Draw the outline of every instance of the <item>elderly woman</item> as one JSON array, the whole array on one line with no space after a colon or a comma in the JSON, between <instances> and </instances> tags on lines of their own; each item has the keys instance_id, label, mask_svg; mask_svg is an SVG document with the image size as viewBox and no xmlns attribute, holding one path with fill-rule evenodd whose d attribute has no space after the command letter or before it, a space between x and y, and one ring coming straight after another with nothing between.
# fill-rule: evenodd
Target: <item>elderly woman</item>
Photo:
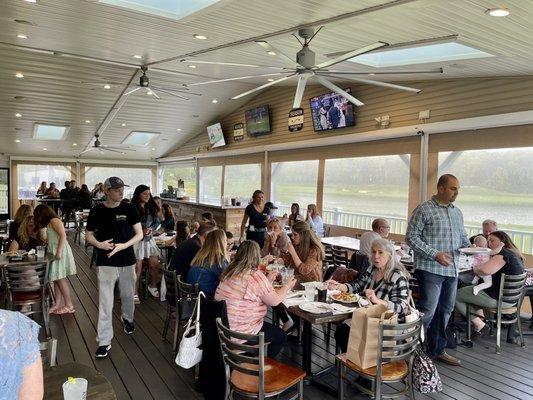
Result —
<instances>
[{"instance_id":1,"label":"elderly woman","mask_svg":"<svg viewBox=\"0 0 533 400\"><path fill-rule=\"evenodd\" d=\"M357 293L363 295L373 304L381 304L397 313L399 322L403 322L408 308L409 285L408 281L409 275L404 266L400 263L395 255L395 250L393 244L389 241L385 239L377 239L372 243L371 250L371 260L372 264L364 271L357 275L355 281L345 284L341 284L334 281L328 281L328 289L337 289L343 292ZM337 330L335 335L338 344L342 351L346 351L349 334L349 326L343 323Z\"/></svg>"},{"instance_id":2,"label":"elderly woman","mask_svg":"<svg viewBox=\"0 0 533 400\"><path fill-rule=\"evenodd\" d=\"M477 276L492 275L492 284L489 288L482 290L475 296L473 290L474 285L463 287L458 290L456 298L456 308L459 313L466 317L466 304L468 303L479 306L481 308L496 308L502 274L511 275L521 275L524 271L524 257L520 252L507 234L502 231L494 231L488 235L488 246L492 251L492 256L488 261L474 268L474 272ZM485 323L479 316L471 320L474 328L473 340L486 333L489 329ZM514 331L514 327L510 327L507 339L508 342L514 343L516 340Z\"/></svg>"},{"instance_id":3,"label":"elderly woman","mask_svg":"<svg viewBox=\"0 0 533 400\"><path fill-rule=\"evenodd\" d=\"M265 242L263 247L261 251L261 256L264 257L270 254L278 258L282 253L287 251L289 246L290 240L288 236L285 232L283 227L279 219L275 218L267 221L267 233L265 237Z\"/></svg>"}]
</instances>

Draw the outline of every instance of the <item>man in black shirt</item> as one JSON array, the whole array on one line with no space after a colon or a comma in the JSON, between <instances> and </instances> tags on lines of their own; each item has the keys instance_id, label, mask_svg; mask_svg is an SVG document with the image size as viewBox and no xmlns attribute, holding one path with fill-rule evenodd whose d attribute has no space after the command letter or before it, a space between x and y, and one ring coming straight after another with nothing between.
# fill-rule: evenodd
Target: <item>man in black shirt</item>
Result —
<instances>
[{"instance_id":1,"label":"man in black shirt","mask_svg":"<svg viewBox=\"0 0 533 400\"><path fill-rule=\"evenodd\" d=\"M206 235L213 230L216 229L216 225L211 222L202 222L199 227L196 235L180 243L174 251L172 255L168 269L171 270L175 270L177 275L181 275L182 281L186 281L190 268L191 262L203 245Z\"/></svg>"},{"instance_id":2,"label":"man in black shirt","mask_svg":"<svg viewBox=\"0 0 533 400\"><path fill-rule=\"evenodd\" d=\"M125 333L130 334L134 332L134 305L133 298L135 283L135 264L136 260L132 245L142 240L143 236L140 217L136 208L129 204L121 202L124 194L124 183L119 177L109 177L104 184L104 189L106 196L106 201L91 209L87 222L86 233L86 241L92 245L97 253L96 264L98 271L99 297L99 311L97 333L97 339L99 346L96 352L96 358L106 357L111 347L111 341L113 337L112 316L114 297L114 289L117 279L120 291L122 318Z\"/></svg>"}]
</instances>

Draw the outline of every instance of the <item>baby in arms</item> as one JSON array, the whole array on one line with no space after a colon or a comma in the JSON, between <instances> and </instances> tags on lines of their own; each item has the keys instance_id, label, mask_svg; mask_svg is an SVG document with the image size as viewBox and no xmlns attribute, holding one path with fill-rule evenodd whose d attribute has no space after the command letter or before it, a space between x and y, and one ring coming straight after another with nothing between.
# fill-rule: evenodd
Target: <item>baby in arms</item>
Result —
<instances>
[{"instance_id":1,"label":"baby in arms","mask_svg":"<svg viewBox=\"0 0 533 400\"><path fill-rule=\"evenodd\" d=\"M491 275L485 275L483 276L476 276L472 282L475 286L473 288L473 292L476 296L480 291L488 288L492 286L492 279ZM491 253L484 253L473 255L474 259L473 266L476 267L482 264L488 260L492 254L492 250ZM474 238L473 244L478 248L487 248L487 240L483 235L479 235ZM481 277L483 279L482 283L478 283Z\"/></svg>"}]
</instances>

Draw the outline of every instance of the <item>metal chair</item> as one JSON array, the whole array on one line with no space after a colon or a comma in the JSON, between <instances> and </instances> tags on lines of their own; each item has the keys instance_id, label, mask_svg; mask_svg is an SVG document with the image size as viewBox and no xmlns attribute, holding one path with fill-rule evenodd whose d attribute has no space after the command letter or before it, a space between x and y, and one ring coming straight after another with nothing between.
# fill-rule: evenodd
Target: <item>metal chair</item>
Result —
<instances>
[{"instance_id":1,"label":"metal chair","mask_svg":"<svg viewBox=\"0 0 533 400\"><path fill-rule=\"evenodd\" d=\"M42 313L44 325L47 339L51 337L51 333L49 325L49 321L48 308L49 310L48 298L50 294L48 280L48 268L49 264L46 262L36 262L35 264L19 266L13 265L8 265L3 268L3 279L5 283L6 291L6 308L15 311L19 311L28 316L33 314ZM21 311L21 306L30 306L29 311ZM33 305L40 304L40 310L33 310Z\"/></svg>"},{"instance_id":2,"label":"metal chair","mask_svg":"<svg viewBox=\"0 0 533 400\"><path fill-rule=\"evenodd\" d=\"M530 302L530 304L533 308L533 286L525 286L524 289L524 297L528 297ZM529 327L530 331L523 332L523 335L528 336L533 335L533 332L531 332L531 329L533 329L533 316L528 320L529 324ZM521 306L523 305L523 301L522 300Z\"/></svg>"},{"instance_id":3,"label":"metal chair","mask_svg":"<svg viewBox=\"0 0 533 400\"><path fill-rule=\"evenodd\" d=\"M343 266L348 267L349 264L348 259L348 253L346 249L340 248L336 246L332 246L333 262L334 266L336 267Z\"/></svg>"},{"instance_id":4,"label":"metal chair","mask_svg":"<svg viewBox=\"0 0 533 400\"><path fill-rule=\"evenodd\" d=\"M226 386L225 399L232 399L235 392L239 397L254 398L261 400L279 395L296 386L298 387L298 392L287 399L303 399L303 380L305 376L305 372L299 369L266 357L267 347L263 331L257 335L245 334L231 330L222 323L221 319L217 317L216 322L226 374ZM245 343L238 343L234 340L243 341Z\"/></svg>"},{"instance_id":5,"label":"metal chair","mask_svg":"<svg viewBox=\"0 0 533 400\"><path fill-rule=\"evenodd\" d=\"M48 366L52 367L57 365L57 339L52 338L45 342L40 342L40 348L41 356L43 363Z\"/></svg>"},{"instance_id":6,"label":"metal chair","mask_svg":"<svg viewBox=\"0 0 533 400\"><path fill-rule=\"evenodd\" d=\"M501 274L501 279L499 291L499 295L497 301L497 307L493 308L483 308L484 312L485 320L496 324L496 353L500 355L501 349L501 325L508 325L517 323L520 339L521 346L525 347L520 319L519 311L523 300L525 280L528 274L524 273L519 275L511 275ZM471 339L471 322L472 316L471 308L480 306L467 303L466 314L467 312L468 328L467 337L469 342ZM513 317L509 319L502 320L502 315L509 315ZM504 308L503 303L509 304Z\"/></svg>"},{"instance_id":7,"label":"metal chair","mask_svg":"<svg viewBox=\"0 0 533 400\"><path fill-rule=\"evenodd\" d=\"M377 366L363 369L348 360L345 354L336 356L338 368L339 390L339 400L344 400L345 381L347 377L347 369L355 372L361 377L370 381L372 386L371 391L356 382L351 382L359 391L376 399L387 398L397 398L406 395L413 400L415 399L413 385L408 379L412 371L412 356L419 343L420 333L422 325L421 318L414 322L399 324L388 324L380 323L377 341ZM395 392L382 393L382 383L398 383L402 384L400 388L394 387Z\"/></svg>"}]
</instances>

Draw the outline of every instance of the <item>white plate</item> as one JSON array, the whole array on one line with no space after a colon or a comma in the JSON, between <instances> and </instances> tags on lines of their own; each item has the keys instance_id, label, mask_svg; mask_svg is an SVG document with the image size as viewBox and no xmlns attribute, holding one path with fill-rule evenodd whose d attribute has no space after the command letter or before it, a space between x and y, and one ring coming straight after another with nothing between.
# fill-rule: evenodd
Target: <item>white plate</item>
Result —
<instances>
[{"instance_id":1,"label":"white plate","mask_svg":"<svg viewBox=\"0 0 533 400\"><path fill-rule=\"evenodd\" d=\"M463 248L459 249L459 252L466 254L482 254L491 252L491 249L487 248L475 247L471 247L467 248Z\"/></svg>"},{"instance_id":2,"label":"white plate","mask_svg":"<svg viewBox=\"0 0 533 400\"><path fill-rule=\"evenodd\" d=\"M299 305L299 308L303 310L304 311L309 312L315 314L322 314L331 312L332 310L331 306L329 304L320 302L307 302Z\"/></svg>"}]
</instances>

